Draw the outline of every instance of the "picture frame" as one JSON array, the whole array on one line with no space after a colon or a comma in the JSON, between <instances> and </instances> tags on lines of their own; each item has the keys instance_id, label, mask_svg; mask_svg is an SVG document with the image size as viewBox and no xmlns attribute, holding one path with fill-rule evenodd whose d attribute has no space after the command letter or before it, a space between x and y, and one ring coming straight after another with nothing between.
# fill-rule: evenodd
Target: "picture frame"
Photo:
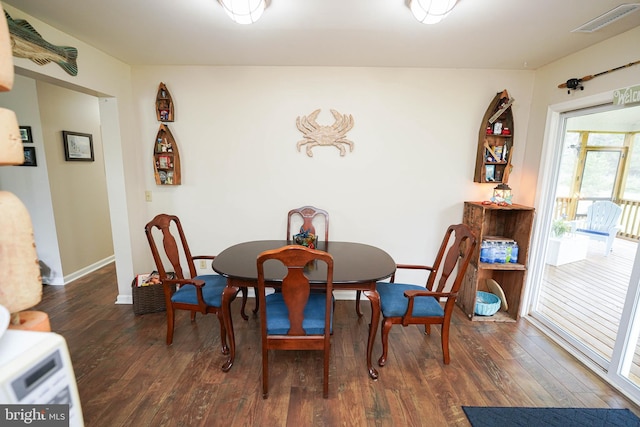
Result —
<instances>
[{"instance_id":1,"label":"picture frame","mask_svg":"<svg viewBox=\"0 0 640 427\"><path fill-rule=\"evenodd\" d=\"M494 182L495 180L495 165L486 165L485 168L485 180L488 182Z\"/></svg>"},{"instance_id":2,"label":"picture frame","mask_svg":"<svg viewBox=\"0 0 640 427\"><path fill-rule=\"evenodd\" d=\"M33 141L31 127L29 126L19 126L20 135L22 143L32 143Z\"/></svg>"},{"instance_id":3,"label":"picture frame","mask_svg":"<svg viewBox=\"0 0 640 427\"><path fill-rule=\"evenodd\" d=\"M67 131L62 131L65 156L65 161L94 161L94 154L92 136L92 134Z\"/></svg>"},{"instance_id":4,"label":"picture frame","mask_svg":"<svg viewBox=\"0 0 640 427\"><path fill-rule=\"evenodd\" d=\"M24 153L24 161L22 165L23 166L37 166L37 161L35 147L23 147Z\"/></svg>"}]
</instances>

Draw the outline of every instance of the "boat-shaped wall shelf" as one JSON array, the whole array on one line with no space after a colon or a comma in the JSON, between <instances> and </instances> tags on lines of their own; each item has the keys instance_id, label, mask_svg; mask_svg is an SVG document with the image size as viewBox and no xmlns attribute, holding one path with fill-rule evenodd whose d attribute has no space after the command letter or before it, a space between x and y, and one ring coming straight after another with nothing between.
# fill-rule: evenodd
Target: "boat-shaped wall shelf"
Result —
<instances>
[{"instance_id":1,"label":"boat-shaped wall shelf","mask_svg":"<svg viewBox=\"0 0 640 427\"><path fill-rule=\"evenodd\" d=\"M156 108L157 120L163 122L174 122L174 106L172 98L165 84L162 81L159 86L156 98Z\"/></svg>"},{"instance_id":2,"label":"boat-shaped wall shelf","mask_svg":"<svg viewBox=\"0 0 640 427\"><path fill-rule=\"evenodd\" d=\"M167 125L162 123L157 134L156 140L154 144L153 156L155 176L156 185L181 185L181 174L180 159L178 147L172 134Z\"/></svg>"},{"instance_id":3,"label":"boat-shaped wall shelf","mask_svg":"<svg viewBox=\"0 0 640 427\"><path fill-rule=\"evenodd\" d=\"M478 140L476 164L474 174L474 182L483 183L507 183L512 168L511 163L513 151L514 125L512 106L514 99L509 96L506 89L501 92L497 93L487 109L480 125Z\"/></svg>"}]
</instances>

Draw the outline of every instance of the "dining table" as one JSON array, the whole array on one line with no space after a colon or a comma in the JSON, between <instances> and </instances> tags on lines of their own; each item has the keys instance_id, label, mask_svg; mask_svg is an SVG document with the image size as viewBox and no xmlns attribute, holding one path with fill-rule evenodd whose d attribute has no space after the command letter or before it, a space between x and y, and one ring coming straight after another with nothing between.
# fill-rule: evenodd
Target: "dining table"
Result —
<instances>
[{"instance_id":1,"label":"dining table","mask_svg":"<svg viewBox=\"0 0 640 427\"><path fill-rule=\"evenodd\" d=\"M371 306L371 321L369 329L366 358L369 376L374 380L378 378L378 373L372 363L372 350L381 314L379 294L376 289L376 283L389 277L396 271L396 263L388 253L377 247L366 244L354 242L329 241L317 243L316 249L330 253L334 259L333 290L359 290L369 299ZM227 284L222 295L222 313L227 336L229 340L229 349L228 358L222 366L224 372L230 371L235 359L235 338L231 313L231 303L241 288L257 288L257 256L264 251L279 248L293 243L286 240L258 240L240 243L232 246L219 253L212 262L213 270L227 279ZM309 279L312 288L322 289L326 284L326 264L318 263L307 269L305 273ZM282 280L284 267L277 263L266 263L265 268L265 281L269 287L278 288Z\"/></svg>"}]
</instances>

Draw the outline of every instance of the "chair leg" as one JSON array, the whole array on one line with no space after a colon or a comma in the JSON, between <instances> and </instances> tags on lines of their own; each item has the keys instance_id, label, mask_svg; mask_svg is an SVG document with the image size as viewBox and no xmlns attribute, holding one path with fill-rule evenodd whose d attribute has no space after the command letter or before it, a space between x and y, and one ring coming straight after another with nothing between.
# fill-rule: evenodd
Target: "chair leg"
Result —
<instances>
[{"instance_id":1,"label":"chair leg","mask_svg":"<svg viewBox=\"0 0 640 427\"><path fill-rule=\"evenodd\" d=\"M259 310L259 297L258 299L256 294L256 301L255 306L253 310L253 314L256 315L258 314Z\"/></svg>"},{"instance_id":2,"label":"chair leg","mask_svg":"<svg viewBox=\"0 0 640 427\"><path fill-rule=\"evenodd\" d=\"M240 290L242 294L242 301L241 312L241 316L244 320L248 320L248 316L246 314L245 309L247 301L248 293L248 289L245 287L240 288Z\"/></svg>"},{"instance_id":3,"label":"chair leg","mask_svg":"<svg viewBox=\"0 0 640 427\"><path fill-rule=\"evenodd\" d=\"M363 315L361 311L360 303L361 299L361 291L359 290L357 291L356 292L356 312L359 317L362 317Z\"/></svg>"},{"instance_id":4,"label":"chair leg","mask_svg":"<svg viewBox=\"0 0 640 427\"><path fill-rule=\"evenodd\" d=\"M381 356L379 359L378 363L381 367L385 365L387 360L388 348L388 335L392 325L391 321L387 319L383 319L381 331L382 345L383 351Z\"/></svg>"},{"instance_id":5,"label":"chair leg","mask_svg":"<svg viewBox=\"0 0 640 427\"><path fill-rule=\"evenodd\" d=\"M612 247L615 237L615 235L607 238L606 243L606 249L605 256L608 256L612 251Z\"/></svg>"},{"instance_id":6,"label":"chair leg","mask_svg":"<svg viewBox=\"0 0 640 427\"><path fill-rule=\"evenodd\" d=\"M268 349L264 348L262 350L262 377L263 395L263 399L267 399L268 395Z\"/></svg>"},{"instance_id":7,"label":"chair leg","mask_svg":"<svg viewBox=\"0 0 640 427\"><path fill-rule=\"evenodd\" d=\"M190 317L191 321L191 322L195 322L196 318L196 312L197 311L193 310L192 309Z\"/></svg>"},{"instance_id":8,"label":"chair leg","mask_svg":"<svg viewBox=\"0 0 640 427\"><path fill-rule=\"evenodd\" d=\"M443 362L448 365L450 363L449 346L449 323L445 321L446 322L442 325L441 332L441 336L443 356Z\"/></svg>"},{"instance_id":9,"label":"chair leg","mask_svg":"<svg viewBox=\"0 0 640 427\"><path fill-rule=\"evenodd\" d=\"M175 313L172 307L170 306L171 307L167 307L167 336L166 341L167 345L171 345L173 340L174 329L175 317Z\"/></svg>"},{"instance_id":10,"label":"chair leg","mask_svg":"<svg viewBox=\"0 0 640 427\"><path fill-rule=\"evenodd\" d=\"M323 384L323 396L324 398L328 398L329 392L329 359L330 351L327 349L325 349L324 354L324 361Z\"/></svg>"}]
</instances>

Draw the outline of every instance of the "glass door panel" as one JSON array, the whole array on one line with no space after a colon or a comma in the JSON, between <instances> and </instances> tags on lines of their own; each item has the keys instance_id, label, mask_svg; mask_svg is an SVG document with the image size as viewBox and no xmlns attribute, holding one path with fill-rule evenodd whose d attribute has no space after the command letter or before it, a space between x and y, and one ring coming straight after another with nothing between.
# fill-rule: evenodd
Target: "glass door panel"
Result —
<instances>
[{"instance_id":1,"label":"glass door panel","mask_svg":"<svg viewBox=\"0 0 640 427\"><path fill-rule=\"evenodd\" d=\"M581 198L608 199L612 198L616 180L621 153L620 151L603 151L587 150L585 164L582 176L582 183L580 191Z\"/></svg>"}]
</instances>

